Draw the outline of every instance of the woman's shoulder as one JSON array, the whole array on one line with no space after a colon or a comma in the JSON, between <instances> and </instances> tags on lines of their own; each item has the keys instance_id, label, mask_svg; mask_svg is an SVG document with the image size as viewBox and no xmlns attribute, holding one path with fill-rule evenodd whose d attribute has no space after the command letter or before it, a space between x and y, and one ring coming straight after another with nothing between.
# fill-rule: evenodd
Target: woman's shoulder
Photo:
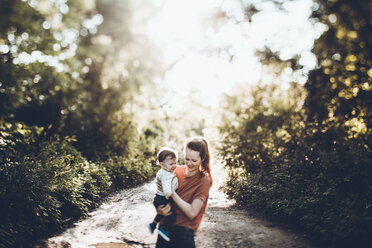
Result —
<instances>
[{"instance_id":1,"label":"woman's shoulder","mask_svg":"<svg viewBox=\"0 0 372 248\"><path fill-rule=\"evenodd\" d=\"M205 184L210 185L211 183L211 178L206 174L202 173L201 180L202 183Z\"/></svg>"},{"instance_id":2,"label":"woman's shoulder","mask_svg":"<svg viewBox=\"0 0 372 248\"><path fill-rule=\"evenodd\" d=\"M176 170L175 168L174 172L177 176L178 173L181 173L185 171L186 167L187 166L181 165L177 165Z\"/></svg>"}]
</instances>

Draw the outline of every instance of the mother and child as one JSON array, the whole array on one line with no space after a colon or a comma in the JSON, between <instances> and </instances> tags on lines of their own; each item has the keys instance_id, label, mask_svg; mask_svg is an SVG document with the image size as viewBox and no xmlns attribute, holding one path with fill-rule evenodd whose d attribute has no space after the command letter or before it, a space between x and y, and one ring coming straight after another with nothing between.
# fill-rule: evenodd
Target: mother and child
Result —
<instances>
[{"instance_id":1,"label":"mother and child","mask_svg":"<svg viewBox=\"0 0 372 248\"><path fill-rule=\"evenodd\" d=\"M156 209L157 214L153 222L148 225L152 234L159 224L156 248L191 248L195 247L194 233L196 232L200 224L207 205L209 195L209 191L213 182L211 174L210 163L210 156L207 139L201 137L197 137L189 140L186 144L184 149L185 159L185 166L177 166L177 152L170 148L163 148L158 152L157 157L158 163L161 168L158 172L156 178L156 192L153 203Z\"/></svg>"}]
</instances>

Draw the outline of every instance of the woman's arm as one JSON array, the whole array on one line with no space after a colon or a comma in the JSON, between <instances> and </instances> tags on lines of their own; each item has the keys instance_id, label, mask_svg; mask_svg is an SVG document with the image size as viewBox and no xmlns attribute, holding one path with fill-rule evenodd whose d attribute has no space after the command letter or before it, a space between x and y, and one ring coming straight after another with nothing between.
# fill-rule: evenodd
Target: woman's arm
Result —
<instances>
[{"instance_id":1,"label":"woman's arm","mask_svg":"<svg viewBox=\"0 0 372 248\"><path fill-rule=\"evenodd\" d=\"M203 201L200 199L194 199L191 204L188 203L182 199L181 198L177 193L173 192L172 191L172 195L171 195L174 201L178 206L185 214L190 220L194 219L197 216L201 209L203 205Z\"/></svg>"}]
</instances>

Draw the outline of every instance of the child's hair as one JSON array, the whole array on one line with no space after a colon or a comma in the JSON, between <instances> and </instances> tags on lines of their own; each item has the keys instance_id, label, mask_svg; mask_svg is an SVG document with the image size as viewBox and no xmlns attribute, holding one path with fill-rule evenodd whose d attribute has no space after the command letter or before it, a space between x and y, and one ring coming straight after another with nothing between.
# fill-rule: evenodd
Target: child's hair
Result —
<instances>
[{"instance_id":1,"label":"child's hair","mask_svg":"<svg viewBox=\"0 0 372 248\"><path fill-rule=\"evenodd\" d=\"M161 148L157 155L157 157L158 163L163 162L166 158L166 157L170 156L172 160L173 159L176 158L176 160L178 159L177 154L177 152L176 151L172 149L167 147L162 147L164 148Z\"/></svg>"}]
</instances>

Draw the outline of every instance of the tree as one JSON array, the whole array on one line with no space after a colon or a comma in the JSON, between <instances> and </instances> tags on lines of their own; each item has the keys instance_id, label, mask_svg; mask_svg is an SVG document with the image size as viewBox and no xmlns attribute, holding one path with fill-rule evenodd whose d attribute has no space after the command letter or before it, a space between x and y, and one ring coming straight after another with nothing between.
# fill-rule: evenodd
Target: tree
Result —
<instances>
[{"instance_id":1,"label":"tree","mask_svg":"<svg viewBox=\"0 0 372 248\"><path fill-rule=\"evenodd\" d=\"M371 134L372 122L372 91L371 87L372 75L372 31L370 1L366 0L357 1L347 0L337 0L333 1L316 1L319 7L313 12L312 16L315 20L323 23L327 26L327 30L315 43L312 52L316 55L319 67L310 72L308 81L305 86L308 92L305 106L308 114L309 121L316 121L320 123L329 120L337 123L337 125L345 125L350 127L354 133Z\"/></svg>"},{"instance_id":2,"label":"tree","mask_svg":"<svg viewBox=\"0 0 372 248\"><path fill-rule=\"evenodd\" d=\"M142 93L142 86L152 86L151 77L158 73L156 51L145 38L133 34L130 1L96 1L78 0L74 1L30 0L5 0L0 2L0 184L0 209L3 214L0 220L0 247L17 247L32 246L33 242L61 229L74 219L81 217L110 191L139 184L153 176L155 172L154 160L161 132L149 132L155 129L143 122L139 129L135 112L126 110L140 105L136 96ZM108 32L107 26L117 20L122 24L120 31ZM118 11L111 15L112 11L123 9L124 13ZM143 134L141 128L151 130ZM153 95L157 90L151 87Z\"/></svg>"},{"instance_id":3,"label":"tree","mask_svg":"<svg viewBox=\"0 0 372 248\"><path fill-rule=\"evenodd\" d=\"M255 210L297 229L303 230L314 242L331 247L366 247L371 243L372 219L370 208L372 186L371 147L371 64L371 10L369 1L327 0L315 2L312 16L313 20L324 23L327 28L321 37L315 41L312 51L318 60L318 66L309 72L307 81L301 92L305 91L306 100L303 106L301 98L292 98L301 105L286 104L284 108L279 108L272 94L263 94L259 87L249 95L239 94L228 98L234 112L229 115L228 121L219 127L224 137L219 152L229 169L229 177L225 186L227 192L246 208ZM268 48L257 53L261 58L262 65L271 67L279 79L283 66L297 68L297 57L284 61ZM285 1L271 1L278 4L279 8Z\"/></svg>"}]
</instances>

